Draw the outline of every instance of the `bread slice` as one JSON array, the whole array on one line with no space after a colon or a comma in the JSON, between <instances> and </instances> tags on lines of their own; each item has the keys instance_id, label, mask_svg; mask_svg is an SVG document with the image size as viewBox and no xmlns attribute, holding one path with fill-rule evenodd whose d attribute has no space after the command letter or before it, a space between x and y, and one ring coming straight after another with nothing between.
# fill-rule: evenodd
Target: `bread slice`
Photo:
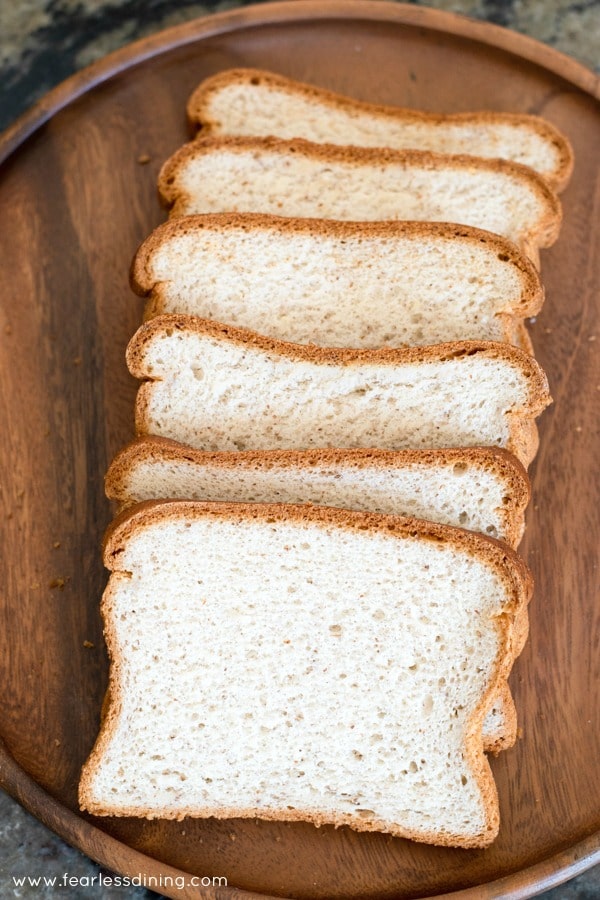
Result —
<instances>
[{"instance_id":1,"label":"bread slice","mask_svg":"<svg viewBox=\"0 0 600 900\"><path fill-rule=\"evenodd\" d=\"M187 499L209 501L308 504L369 511L425 519L490 535L516 548L523 534L525 510L530 497L529 480L525 470L515 457L503 450L491 448L467 448L395 451L372 449L271 450L236 452L204 452L169 439L149 436L134 440L121 449L111 463L105 478L106 493L121 509L146 500L165 499Z\"/></svg>"},{"instance_id":2,"label":"bread slice","mask_svg":"<svg viewBox=\"0 0 600 900\"><path fill-rule=\"evenodd\" d=\"M101 733L82 774L79 796L82 808L97 815L129 815L179 819L185 816L250 817L347 825L445 845L486 847L499 829L496 789L482 748L481 729L488 697L502 687L512 660L513 618L528 601L532 583L523 562L504 545L471 533L416 520L319 507L168 501L136 507L112 526L105 542L105 562L112 572L102 604L111 663L109 702Z\"/></svg>"},{"instance_id":3,"label":"bread slice","mask_svg":"<svg viewBox=\"0 0 600 900\"><path fill-rule=\"evenodd\" d=\"M537 116L490 111L442 114L361 102L312 85L304 84L273 73L251 69L234 69L221 72L203 81L191 96L187 107L188 119L205 134L220 136L274 136L285 139L302 138L315 142L372 147L378 146L507 159L532 167L558 191L566 186L573 168L573 152L566 137L548 121Z\"/></svg>"},{"instance_id":4,"label":"bread slice","mask_svg":"<svg viewBox=\"0 0 600 900\"><path fill-rule=\"evenodd\" d=\"M409 220L451 222L472 226L503 235L530 254L553 243L558 235L562 215L559 200L541 176L527 167L512 162L411 151L346 147L300 141L283 141L272 138L206 138L184 145L162 166L158 183L160 196L173 216L222 212L254 212L296 217L362 221Z\"/></svg>"},{"instance_id":5,"label":"bread slice","mask_svg":"<svg viewBox=\"0 0 600 900\"><path fill-rule=\"evenodd\" d=\"M257 214L211 214L174 219L158 227L139 248L132 267L131 284L139 294L149 296L145 317L166 313L190 314L248 328L282 340L326 346L369 347L430 344L462 339L515 341L515 322L539 313L544 293L535 267L509 241L481 230L447 224L410 222L361 223L303 219L289 219Z\"/></svg>"},{"instance_id":6,"label":"bread slice","mask_svg":"<svg viewBox=\"0 0 600 900\"><path fill-rule=\"evenodd\" d=\"M187 499L218 502L303 503L421 518L488 534L517 547L524 529L524 512L530 496L528 476L520 463L511 455L499 449L483 448L407 451L321 449L313 451L258 451L213 453L200 451L167 439L148 437L135 440L121 449L109 467L105 480L107 497L116 501L121 509L149 499ZM508 686L485 718L482 735L485 750L496 753L513 745L516 739L516 714ZM529 629L526 611L521 625L523 645Z\"/></svg>"},{"instance_id":7,"label":"bread slice","mask_svg":"<svg viewBox=\"0 0 600 900\"><path fill-rule=\"evenodd\" d=\"M189 316L165 314L141 325L128 346L127 359L132 376L145 380L138 392L136 407L136 433L168 437L204 450L305 449L328 447L378 447L382 449L434 449L443 447L490 446L505 447L528 466L537 448L534 419L550 401L545 375L535 359L512 345L489 342L456 342L426 347L375 350L331 349L281 342L252 332Z\"/></svg>"}]
</instances>

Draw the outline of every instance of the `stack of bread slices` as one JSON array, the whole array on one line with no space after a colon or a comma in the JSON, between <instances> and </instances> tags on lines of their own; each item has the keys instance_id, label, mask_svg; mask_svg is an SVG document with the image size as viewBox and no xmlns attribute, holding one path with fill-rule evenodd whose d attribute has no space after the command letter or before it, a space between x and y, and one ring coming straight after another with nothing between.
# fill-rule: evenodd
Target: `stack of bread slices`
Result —
<instances>
[{"instance_id":1,"label":"stack of bread slices","mask_svg":"<svg viewBox=\"0 0 600 900\"><path fill-rule=\"evenodd\" d=\"M141 380L135 412L137 438L117 455L106 477L107 492L121 510L107 533L103 555L111 574L102 605L111 663L109 704L80 785L81 807L100 815L257 817L329 823L459 847L486 847L499 832L498 800L486 754L512 746L517 736L517 718L507 679L527 637L531 577L517 553L530 491L526 470L538 449L536 418L550 401L545 375L534 357L524 320L541 312L543 294L538 251L556 240L562 215L556 193L568 182L572 161L568 142L550 124L536 117L498 113L435 115L362 103L265 72L235 69L207 79L190 98L187 115L199 133L162 166L158 187L171 218L147 238L132 263L132 287L147 298L145 320L127 347L128 369Z\"/></svg>"}]
</instances>

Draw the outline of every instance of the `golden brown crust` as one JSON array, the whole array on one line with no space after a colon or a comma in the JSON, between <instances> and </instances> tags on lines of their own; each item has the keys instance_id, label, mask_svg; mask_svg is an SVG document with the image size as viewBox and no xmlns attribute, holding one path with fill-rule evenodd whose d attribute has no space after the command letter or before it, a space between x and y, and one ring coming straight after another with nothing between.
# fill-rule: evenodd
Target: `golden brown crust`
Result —
<instances>
[{"instance_id":1,"label":"golden brown crust","mask_svg":"<svg viewBox=\"0 0 600 900\"><path fill-rule=\"evenodd\" d=\"M535 356L533 345L528 329L523 319L518 319L511 317L508 341L530 355Z\"/></svg>"},{"instance_id":2,"label":"golden brown crust","mask_svg":"<svg viewBox=\"0 0 600 900\"><path fill-rule=\"evenodd\" d=\"M192 448L170 439L156 436L145 436L132 441L121 449L110 465L105 478L106 496L127 507L137 502L128 492L128 475L135 465L142 462L164 461L175 462L189 461L197 465L217 466L221 469L230 470L245 468L267 471L272 468L296 468L309 470L318 466L342 465L358 469L395 467L415 465L441 466L468 465L496 473L505 481L507 486L506 505L501 511L507 543L514 548L520 540L524 513L530 498L530 483L525 469L513 455L501 448L454 448L435 450L385 450L374 448L341 449L331 448L303 450L225 451L203 451Z\"/></svg>"},{"instance_id":3,"label":"golden brown crust","mask_svg":"<svg viewBox=\"0 0 600 900\"><path fill-rule=\"evenodd\" d=\"M511 435L508 448L518 456L524 466L528 467L535 457L539 447L539 431L536 421L531 417L520 415L514 415L511 421Z\"/></svg>"},{"instance_id":4,"label":"golden brown crust","mask_svg":"<svg viewBox=\"0 0 600 900\"><path fill-rule=\"evenodd\" d=\"M515 162L499 159L488 159L465 155L448 155L416 150L395 151L388 148L362 148L328 144L318 144L299 139L286 141L275 138L209 137L197 139L182 146L163 164L158 177L158 190L161 201L169 209L184 195L177 183L179 168L187 162L205 155L226 151L230 153L273 154L284 156L299 156L316 161L345 164L351 167L397 165L402 167L433 171L441 169L455 170L461 172L477 170L495 175L501 173L535 194L543 210L535 227L521 238L540 247L550 247L558 237L563 216L560 201L543 177L528 167Z\"/></svg>"},{"instance_id":5,"label":"golden brown crust","mask_svg":"<svg viewBox=\"0 0 600 900\"><path fill-rule=\"evenodd\" d=\"M514 659L521 655L529 637L529 613L527 608L523 607L521 611L515 618L515 624L513 636L513 641Z\"/></svg>"},{"instance_id":6,"label":"golden brown crust","mask_svg":"<svg viewBox=\"0 0 600 900\"><path fill-rule=\"evenodd\" d=\"M504 751L511 748L515 744L517 737L517 714L512 694L508 683L504 681L504 684L500 686L497 697L491 707L501 709L502 717L502 731L497 733L493 737L489 736L485 743L484 748L485 752L491 753L495 756Z\"/></svg>"},{"instance_id":7,"label":"golden brown crust","mask_svg":"<svg viewBox=\"0 0 600 900\"><path fill-rule=\"evenodd\" d=\"M78 787L78 801L81 809L99 815L108 815L114 813L97 805L91 796L90 785L95 767L99 764L108 745L121 713L122 703L122 680L121 675L122 655L117 638L111 611L112 597L116 587L113 573L103 593L100 608L104 626L104 634L109 660L109 683L103 699L100 721L100 729L90 754L83 766Z\"/></svg>"},{"instance_id":8,"label":"golden brown crust","mask_svg":"<svg viewBox=\"0 0 600 900\"><path fill-rule=\"evenodd\" d=\"M194 333L252 347L264 353L317 364L343 366L362 363L393 365L450 360L479 354L497 359L505 359L521 369L530 383L530 404L527 410L529 414L536 414L542 411L550 401L546 376L536 360L529 354L509 344L490 341L455 341L432 345L398 348L333 348L292 343L265 336L254 331L198 317L181 314L165 314L142 324L129 343L127 350L127 363L132 376L139 378L147 378L143 361L145 347L160 333L170 336L175 331Z\"/></svg>"},{"instance_id":9,"label":"golden brown crust","mask_svg":"<svg viewBox=\"0 0 600 900\"><path fill-rule=\"evenodd\" d=\"M511 124L536 132L555 147L558 162L553 170L543 176L556 191L565 189L573 170L573 152L569 141L559 130L544 118L527 114L499 112L487 110L456 113L435 113L357 100L320 87L292 80L278 74L256 69L239 68L222 71L204 80L191 95L187 105L187 116L190 123L201 130L203 134L218 134L218 126L210 116L210 100L212 95L231 84L265 85L294 96L300 95L332 108L366 113L382 119L401 120L439 126L453 123L474 124L480 123L499 124Z\"/></svg>"},{"instance_id":10,"label":"golden brown crust","mask_svg":"<svg viewBox=\"0 0 600 900\"><path fill-rule=\"evenodd\" d=\"M414 221L406 222L346 222L331 220L289 218L257 213L218 213L187 216L170 220L158 226L140 246L132 262L130 273L130 283L134 292L141 296L146 296L160 287L152 273L152 256L164 243L184 235L197 234L199 238L207 229L219 232L252 231L264 231L284 236L303 235L343 240L362 239L384 239L412 241L437 239L452 242L458 239L469 244L484 245L504 262L518 270L522 285L522 293L518 303L509 310L512 314L523 317L537 314L543 305L544 293L538 272L529 259L509 240L496 234L468 226L447 223Z\"/></svg>"},{"instance_id":11,"label":"golden brown crust","mask_svg":"<svg viewBox=\"0 0 600 900\"><path fill-rule=\"evenodd\" d=\"M375 817L367 818L342 814L330 815L316 809L312 810L283 809L258 807L214 807L198 809L191 807L173 811L163 810L153 813L142 807L131 806L115 809L95 804L90 797L85 774L80 784L79 801L81 808L97 816L132 817L181 821L187 818L215 818L220 819L249 818L267 821L308 823L316 826L331 825L335 827L347 826L358 832L379 832L406 839L438 846L468 849L484 849L494 841L499 831L499 819L495 808L497 793L494 783L486 784L486 789L482 791L487 807L488 820L483 835L468 839L463 835L442 834L438 832L413 831L392 826L389 822ZM87 763L83 773L89 769Z\"/></svg>"},{"instance_id":12,"label":"golden brown crust","mask_svg":"<svg viewBox=\"0 0 600 900\"><path fill-rule=\"evenodd\" d=\"M512 487L518 492L520 505L528 502L530 490L527 472L520 462L505 449L493 447L483 447L389 450L377 448L324 448L300 450L285 450L203 451L161 436L146 436L131 441L120 450L111 467L119 461L119 468L129 465L132 456L153 459L157 458L174 460L183 459L205 463L218 463L220 467L235 469L248 464L256 465L266 469L281 465L301 465L310 467L338 462L346 462L360 468L375 464L379 466L418 463L430 465L472 463L489 470L495 470L510 478Z\"/></svg>"},{"instance_id":13,"label":"golden brown crust","mask_svg":"<svg viewBox=\"0 0 600 900\"><path fill-rule=\"evenodd\" d=\"M145 322L134 335L127 349L127 363L132 376L148 380L140 386L136 401L135 418L137 435L146 433L146 416L151 387L151 377L144 365L145 347L159 334L169 335L176 331L195 333L220 340L231 341L270 355L322 365L347 366L364 363L395 365L448 360L479 354L495 359L503 359L521 370L529 385L528 400L523 408L510 411L510 436L506 446L527 467L534 457L537 447L537 430L533 421L551 401L545 373L533 357L518 348L506 343L467 341L417 347L367 349L329 348L285 342L264 336L252 331L192 316L180 315L162 315Z\"/></svg>"},{"instance_id":14,"label":"golden brown crust","mask_svg":"<svg viewBox=\"0 0 600 900\"><path fill-rule=\"evenodd\" d=\"M118 515L108 526L103 543L103 556L106 569L118 571L112 564L118 557L121 546L139 526L178 517L228 519L239 521L309 523L358 531L373 530L403 538L420 538L449 544L459 551L465 551L484 558L502 577L504 582L511 586L513 613L520 605L529 603L533 585L532 577L521 557L504 543L493 538L450 526L409 517L394 516L385 514L297 504L263 504L176 500L145 501Z\"/></svg>"},{"instance_id":15,"label":"golden brown crust","mask_svg":"<svg viewBox=\"0 0 600 900\"><path fill-rule=\"evenodd\" d=\"M487 847L497 834L499 826L496 786L481 748L481 728L490 705L505 683L514 659L511 636L515 618L529 601L532 589L531 575L521 558L501 542L455 528L408 518L327 508L272 504L203 503L195 501L151 501L140 504L117 517L110 525L105 535L103 549L105 564L113 573L103 597L102 608L111 665L109 707L103 727L82 773L79 790L79 801L82 808L98 815L130 815L180 819L186 816L257 817L266 819L311 821L315 824L348 825L356 830L380 830L411 839L450 846ZM118 560L128 541L138 530L160 522L183 518L186 522L205 517L222 518L236 522L286 523L293 522L362 531L380 532L385 535L447 543L455 549L485 560L506 586L507 600L503 612L493 622L499 633L499 651L495 661L495 671L468 725L465 741L465 757L479 785L486 815L485 828L480 835L472 837L426 832L414 833L378 819L357 819L349 815L329 816L317 810L271 810L240 808L205 809L181 808L174 812L166 810L154 814L137 807L112 808L96 804L91 796L90 781L115 728L120 714L122 685L120 680L121 654L111 610L115 576L128 577L118 566Z\"/></svg>"}]
</instances>

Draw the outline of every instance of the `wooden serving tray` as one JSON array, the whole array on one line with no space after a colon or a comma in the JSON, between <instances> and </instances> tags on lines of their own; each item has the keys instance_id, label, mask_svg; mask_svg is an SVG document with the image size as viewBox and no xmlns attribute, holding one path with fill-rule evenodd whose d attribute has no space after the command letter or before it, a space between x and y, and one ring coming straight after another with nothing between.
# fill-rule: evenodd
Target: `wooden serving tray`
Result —
<instances>
[{"instance_id":1,"label":"wooden serving tray","mask_svg":"<svg viewBox=\"0 0 600 900\"><path fill-rule=\"evenodd\" d=\"M0 337L2 591L0 595L0 784L45 823L91 857L126 875L227 877L229 888L161 886L167 897L264 897L317 898L528 897L600 861L600 696L596 551L598 547L597 432L600 260L598 154L600 127L598 79L577 63L525 37L449 14L376 0L305 0L246 7L177 27L118 52L61 85L16 124L0 141ZM159 165L186 137L184 102L199 80L221 69L243 65L267 68L368 100L446 111L486 108L540 113L564 130L574 144L577 168L564 197L564 224L560 241L541 258L548 300L532 331L536 352L548 374L555 403L541 418L541 450L531 471L534 497L522 550L534 573L537 589L531 609L531 637L511 680L523 735L514 749L491 761L500 793L502 824L499 839L486 852L434 848L382 835L253 820L169 822L94 818L79 814L75 797L80 768L96 736L108 671L97 604L106 581L98 548L111 512L103 494L103 474L112 455L133 434L134 383L125 369L124 349L141 319L141 304L128 290L127 270L138 243L164 218L154 189Z\"/></svg>"}]
</instances>

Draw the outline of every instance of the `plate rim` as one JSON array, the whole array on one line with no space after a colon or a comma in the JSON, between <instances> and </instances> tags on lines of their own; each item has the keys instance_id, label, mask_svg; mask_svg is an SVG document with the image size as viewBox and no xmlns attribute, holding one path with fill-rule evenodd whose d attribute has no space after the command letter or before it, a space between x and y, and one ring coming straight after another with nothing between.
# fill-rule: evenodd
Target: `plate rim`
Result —
<instances>
[{"instance_id":1,"label":"plate rim","mask_svg":"<svg viewBox=\"0 0 600 900\"><path fill-rule=\"evenodd\" d=\"M600 76L571 57L535 39L503 27L453 12L382 0L270 0L203 16L163 30L125 45L60 82L14 121L0 136L0 165L6 162L32 135L55 115L83 95L118 74L155 57L205 38L259 25L326 19L381 21L422 28L473 40L513 54L559 76L596 100L600 100ZM141 871L157 875L190 878L190 874L163 863L134 849L102 830L81 813L75 813L41 787L15 760L4 742L0 731L0 787L30 813L61 838L98 863L131 878ZM600 833L599 829L581 840L541 861L496 880L449 893L430 895L426 900L490 900L501 897L505 900L524 900L563 883L600 863ZM227 885L223 887L161 889L171 900L191 900L198 897L208 900L278 900L272 896Z\"/></svg>"}]
</instances>

